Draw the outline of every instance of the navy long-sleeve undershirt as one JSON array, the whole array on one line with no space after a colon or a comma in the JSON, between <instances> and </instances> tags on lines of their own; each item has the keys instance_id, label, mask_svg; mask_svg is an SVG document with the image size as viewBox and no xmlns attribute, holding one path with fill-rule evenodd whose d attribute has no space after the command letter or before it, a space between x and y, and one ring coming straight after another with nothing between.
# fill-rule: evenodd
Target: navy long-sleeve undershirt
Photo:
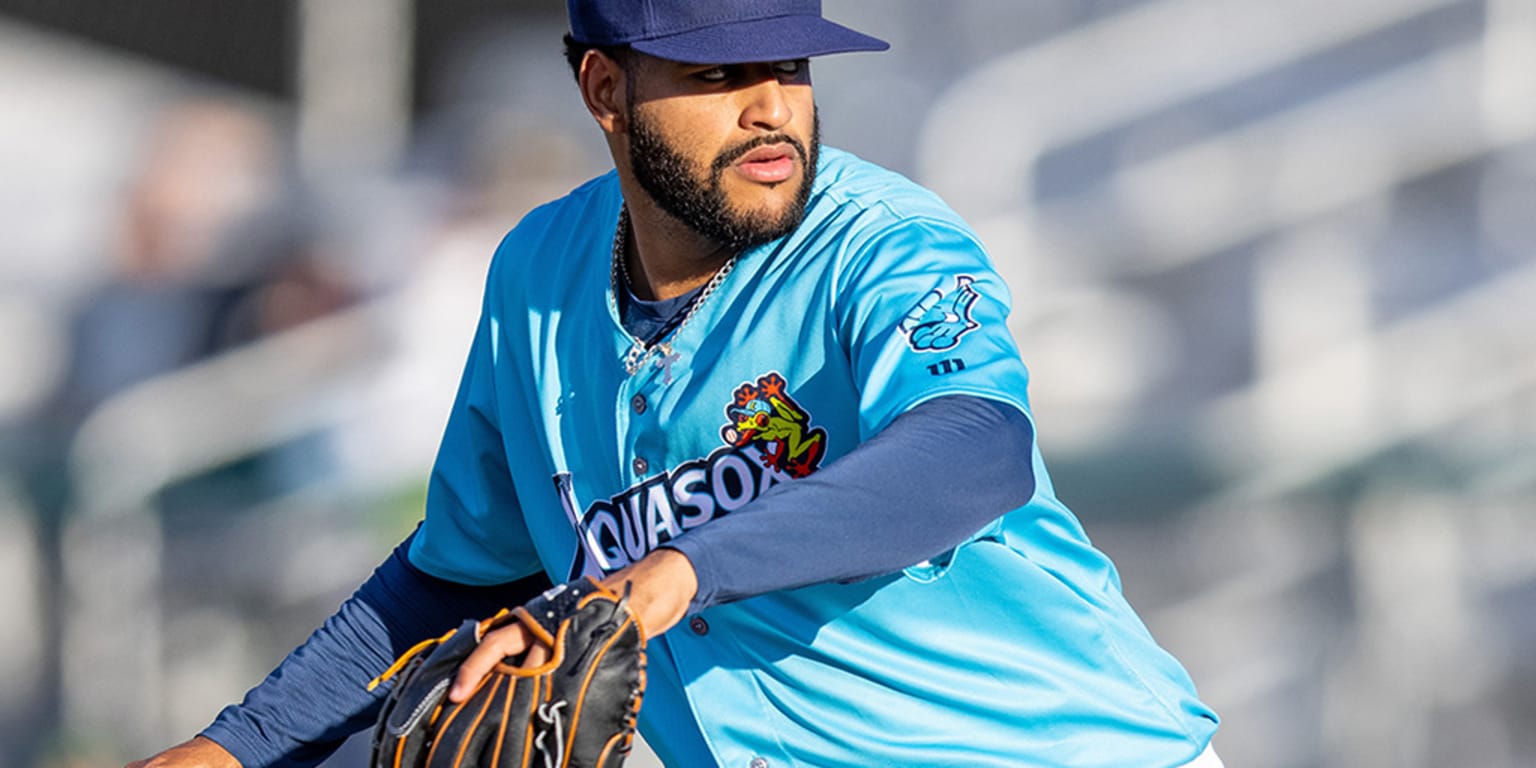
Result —
<instances>
[{"instance_id":1,"label":"navy long-sleeve undershirt","mask_svg":"<svg viewBox=\"0 0 1536 768\"><path fill-rule=\"evenodd\" d=\"M693 611L763 593L831 581L852 581L889 573L934 557L957 545L1001 515L1027 502L1035 490L1031 459L1033 430L1027 416L1010 405L971 396L948 396L929 401L909 411L857 449L811 475L770 489L750 504L666 544L688 556L698 576L699 589L689 609Z\"/></svg>"},{"instance_id":2,"label":"navy long-sleeve undershirt","mask_svg":"<svg viewBox=\"0 0 1536 768\"><path fill-rule=\"evenodd\" d=\"M993 519L1027 502L1035 488L1031 465L1033 430L1027 417L1012 406L972 396L946 396L916 406L864 444L809 477L776 486L749 505L666 544L690 557L700 583L691 611L763 593L828 581L850 581L895 571L933 557L961 543ZM247 767L307 768L319 763L353 732L371 725L385 691L366 692L365 684L418 640L439 635L467 618L488 616L503 607L522 604L550 584L541 576L493 587L468 586L432 577L408 563L408 538L334 615L238 705L227 707L203 734L227 748ZM632 302L630 306L670 304L654 314L662 322L687 302ZM648 338L656 331L641 334L626 311L626 323L637 337Z\"/></svg>"},{"instance_id":3,"label":"navy long-sleeve undershirt","mask_svg":"<svg viewBox=\"0 0 1536 768\"><path fill-rule=\"evenodd\" d=\"M338 610L239 704L226 707L202 734L229 750L245 767L309 768L323 761L351 734L372 725L387 689L366 690L366 684L409 648L424 638L439 636L469 617L488 617L504 606L520 605L549 587L550 581L542 574L499 586L470 586L438 579L410 565L407 555L413 533Z\"/></svg>"}]
</instances>

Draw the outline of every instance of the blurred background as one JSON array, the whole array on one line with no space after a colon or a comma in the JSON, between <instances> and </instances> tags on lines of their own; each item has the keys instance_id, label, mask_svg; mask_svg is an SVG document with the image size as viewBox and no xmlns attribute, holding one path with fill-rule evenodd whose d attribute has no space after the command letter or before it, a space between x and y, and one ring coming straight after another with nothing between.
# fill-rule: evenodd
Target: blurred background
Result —
<instances>
[{"instance_id":1,"label":"blurred background","mask_svg":"<svg viewBox=\"0 0 1536 768\"><path fill-rule=\"evenodd\" d=\"M1536 766L1536 10L1525 0L826 0L827 15L893 42L890 54L829 57L814 65L826 141L908 174L944 195L981 233L1014 292L1013 328L1033 375L1032 403L1060 494L1121 567L1128 595L1224 719L1217 744L1231 767ZM112 766L188 737L262 676L345 598L413 525L475 319L484 272L495 243L523 212L609 166L560 55L564 5L553 0L135 0L0 0L0 616L0 766ZM354 740L330 765L363 765L367 746Z\"/></svg>"}]
</instances>

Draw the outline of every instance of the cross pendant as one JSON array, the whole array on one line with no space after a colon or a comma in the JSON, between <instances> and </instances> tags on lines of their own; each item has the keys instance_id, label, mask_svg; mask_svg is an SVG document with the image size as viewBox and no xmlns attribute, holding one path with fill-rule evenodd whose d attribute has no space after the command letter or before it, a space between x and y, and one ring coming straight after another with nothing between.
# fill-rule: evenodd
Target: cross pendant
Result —
<instances>
[{"instance_id":1,"label":"cross pendant","mask_svg":"<svg viewBox=\"0 0 1536 768\"><path fill-rule=\"evenodd\" d=\"M656 367L662 369L663 373L663 384L666 385L672 383L672 366L680 360L680 354L673 351L670 345L663 344L660 349L662 354L656 359Z\"/></svg>"}]
</instances>

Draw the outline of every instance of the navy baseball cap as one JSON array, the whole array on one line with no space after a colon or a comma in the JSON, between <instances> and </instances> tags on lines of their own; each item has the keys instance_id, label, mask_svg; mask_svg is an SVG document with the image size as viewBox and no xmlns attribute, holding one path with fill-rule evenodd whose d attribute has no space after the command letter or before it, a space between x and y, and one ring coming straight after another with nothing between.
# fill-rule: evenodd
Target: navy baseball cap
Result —
<instances>
[{"instance_id":1,"label":"navy baseball cap","mask_svg":"<svg viewBox=\"0 0 1536 768\"><path fill-rule=\"evenodd\" d=\"M611 46L627 45L640 52L668 60L694 64L732 64L799 59L833 53L887 50L890 44L822 18L821 0L566 0L573 39L586 45Z\"/></svg>"}]
</instances>

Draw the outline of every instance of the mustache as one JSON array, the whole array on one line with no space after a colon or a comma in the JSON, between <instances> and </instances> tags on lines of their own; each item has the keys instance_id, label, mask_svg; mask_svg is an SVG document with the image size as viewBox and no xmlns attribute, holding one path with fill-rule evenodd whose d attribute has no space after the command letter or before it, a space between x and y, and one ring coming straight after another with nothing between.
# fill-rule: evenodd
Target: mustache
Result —
<instances>
[{"instance_id":1,"label":"mustache","mask_svg":"<svg viewBox=\"0 0 1536 768\"><path fill-rule=\"evenodd\" d=\"M803 166L809 162L807 150L801 141L787 134L780 133L761 136L747 141L722 153L712 162L711 167L712 174L717 175L724 172L727 168L748 153L762 146L773 144L789 144L799 157Z\"/></svg>"}]
</instances>

